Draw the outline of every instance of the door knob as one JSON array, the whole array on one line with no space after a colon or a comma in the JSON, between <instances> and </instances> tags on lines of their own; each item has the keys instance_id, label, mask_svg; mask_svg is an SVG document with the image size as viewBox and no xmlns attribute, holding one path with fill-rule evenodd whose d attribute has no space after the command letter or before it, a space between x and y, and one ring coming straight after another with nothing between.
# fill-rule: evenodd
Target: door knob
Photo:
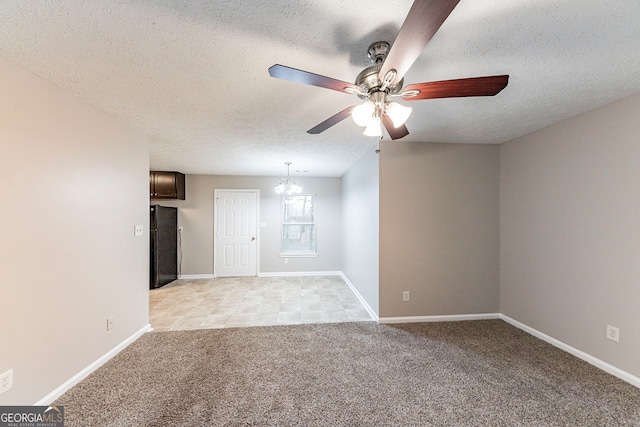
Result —
<instances>
[{"instance_id":1,"label":"door knob","mask_svg":"<svg viewBox=\"0 0 640 427\"><path fill-rule=\"evenodd\" d=\"M256 240L256 238L254 237L252 237L251 240L252 241Z\"/></svg>"}]
</instances>

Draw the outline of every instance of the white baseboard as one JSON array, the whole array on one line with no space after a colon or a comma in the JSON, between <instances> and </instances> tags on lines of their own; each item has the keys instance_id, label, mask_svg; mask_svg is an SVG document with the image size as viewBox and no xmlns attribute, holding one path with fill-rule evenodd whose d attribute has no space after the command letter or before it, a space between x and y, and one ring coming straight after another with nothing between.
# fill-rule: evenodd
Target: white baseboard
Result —
<instances>
[{"instance_id":1,"label":"white baseboard","mask_svg":"<svg viewBox=\"0 0 640 427\"><path fill-rule=\"evenodd\" d=\"M414 316L392 317L379 317L342 271L316 271L314 272L267 272L259 273L257 277L283 277L306 276L340 276L350 288L365 308L373 320L381 324L415 323L426 322L441 322L500 319L581 359L612 375L640 388L640 378L618 368L541 332L503 314L499 313L470 314L456 315ZM37 406L48 405L105 363L145 333L153 330L149 323L114 348L43 398L33 405ZM210 274L200 274L196 275L181 275L179 279L210 279L215 277Z\"/></svg>"},{"instance_id":2,"label":"white baseboard","mask_svg":"<svg viewBox=\"0 0 640 427\"><path fill-rule=\"evenodd\" d=\"M597 358L586 353L558 340L537 330L515 320L505 315L500 314L500 318L506 322L526 332L563 350L597 367L602 370L619 378L639 388L640 388L640 378L624 371Z\"/></svg>"},{"instance_id":3,"label":"white baseboard","mask_svg":"<svg viewBox=\"0 0 640 427\"><path fill-rule=\"evenodd\" d=\"M42 406L49 405L61 396L67 391L84 379L93 372L145 333L152 330L151 325L148 324L126 339L111 350L67 381L34 404L34 406Z\"/></svg>"},{"instance_id":4,"label":"white baseboard","mask_svg":"<svg viewBox=\"0 0 640 427\"><path fill-rule=\"evenodd\" d=\"M355 295L363 306L374 321L379 322L379 318L377 314L374 309L373 309L359 292L356 288L343 272L338 273L341 277L350 288Z\"/></svg>"},{"instance_id":5,"label":"white baseboard","mask_svg":"<svg viewBox=\"0 0 640 427\"><path fill-rule=\"evenodd\" d=\"M489 313L487 314L453 315L435 316L417 316L395 317L387 317L379 318L378 322L382 324L425 322L442 322L453 321L476 320L501 319L510 324L571 354L591 364L600 369L625 381L636 387L640 388L640 378L618 368L571 346L500 313Z\"/></svg>"},{"instance_id":6,"label":"white baseboard","mask_svg":"<svg viewBox=\"0 0 640 427\"><path fill-rule=\"evenodd\" d=\"M497 313L482 313L480 314L445 315L423 316L386 317L379 318L379 323L384 324L412 323L427 322L439 322L462 321L478 320L499 319L501 314Z\"/></svg>"},{"instance_id":7,"label":"white baseboard","mask_svg":"<svg viewBox=\"0 0 640 427\"><path fill-rule=\"evenodd\" d=\"M258 277L283 277L306 276L339 276L343 274L339 271L307 271L305 272L262 272L258 274Z\"/></svg>"},{"instance_id":8,"label":"white baseboard","mask_svg":"<svg viewBox=\"0 0 640 427\"><path fill-rule=\"evenodd\" d=\"M336 271L307 271L303 272L264 272L258 273L257 277L283 277L306 276L337 276L342 275L342 272ZM178 276L178 279L194 280L195 279L210 279L217 278L212 274L186 274Z\"/></svg>"},{"instance_id":9,"label":"white baseboard","mask_svg":"<svg viewBox=\"0 0 640 427\"><path fill-rule=\"evenodd\" d=\"M213 279L215 275L211 274L194 274L190 275L182 275L178 276L178 279L185 279L189 280L198 279Z\"/></svg>"}]
</instances>

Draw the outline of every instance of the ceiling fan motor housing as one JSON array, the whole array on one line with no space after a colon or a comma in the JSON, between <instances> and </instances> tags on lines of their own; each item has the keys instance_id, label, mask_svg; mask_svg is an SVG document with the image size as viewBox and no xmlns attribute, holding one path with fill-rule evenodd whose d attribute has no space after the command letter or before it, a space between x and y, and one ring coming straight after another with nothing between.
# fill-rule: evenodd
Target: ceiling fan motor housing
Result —
<instances>
[{"instance_id":1,"label":"ceiling fan motor housing","mask_svg":"<svg viewBox=\"0 0 640 427\"><path fill-rule=\"evenodd\" d=\"M381 41L371 44L368 50L368 56L373 64L359 73L354 83L359 86L368 94L379 91L383 84L383 83L379 76L379 73L385 60L390 48L389 42ZM403 79L394 85L389 85L385 90L386 93L398 93L401 89L403 85ZM369 96L361 95L357 95L362 99L367 99Z\"/></svg>"}]
</instances>

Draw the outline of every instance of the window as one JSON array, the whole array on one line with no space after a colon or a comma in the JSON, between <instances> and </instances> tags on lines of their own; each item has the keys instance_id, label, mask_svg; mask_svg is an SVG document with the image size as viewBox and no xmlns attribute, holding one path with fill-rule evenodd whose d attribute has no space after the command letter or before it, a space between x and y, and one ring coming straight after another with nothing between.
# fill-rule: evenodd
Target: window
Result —
<instances>
[{"instance_id":1,"label":"window","mask_svg":"<svg viewBox=\"0 0 640 427\"><path fill-rule=\"evenodd\" d=\"M281 256L317 256L316 241L316 195L282 195L282 223Z\"/></svg>"}]
</instances>

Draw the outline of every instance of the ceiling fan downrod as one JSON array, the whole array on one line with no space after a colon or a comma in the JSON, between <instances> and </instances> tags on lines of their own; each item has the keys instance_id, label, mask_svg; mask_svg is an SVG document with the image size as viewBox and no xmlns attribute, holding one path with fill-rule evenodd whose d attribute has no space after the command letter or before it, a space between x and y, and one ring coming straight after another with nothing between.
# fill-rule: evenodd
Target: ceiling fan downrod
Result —
<instances>
[{"instance_id":1,"label":"ceiling fan downrod","mask_svg":"<svg viewBox=\"0 0 640 427\"><path fill-rule=\"evenodd\" d=\"M373 64L379 63L383 63L386 58L388 53L390 49L390 44L385 41L379 41L370 45L368 49L368 57Z\"/></svg>"}]
</instances>

